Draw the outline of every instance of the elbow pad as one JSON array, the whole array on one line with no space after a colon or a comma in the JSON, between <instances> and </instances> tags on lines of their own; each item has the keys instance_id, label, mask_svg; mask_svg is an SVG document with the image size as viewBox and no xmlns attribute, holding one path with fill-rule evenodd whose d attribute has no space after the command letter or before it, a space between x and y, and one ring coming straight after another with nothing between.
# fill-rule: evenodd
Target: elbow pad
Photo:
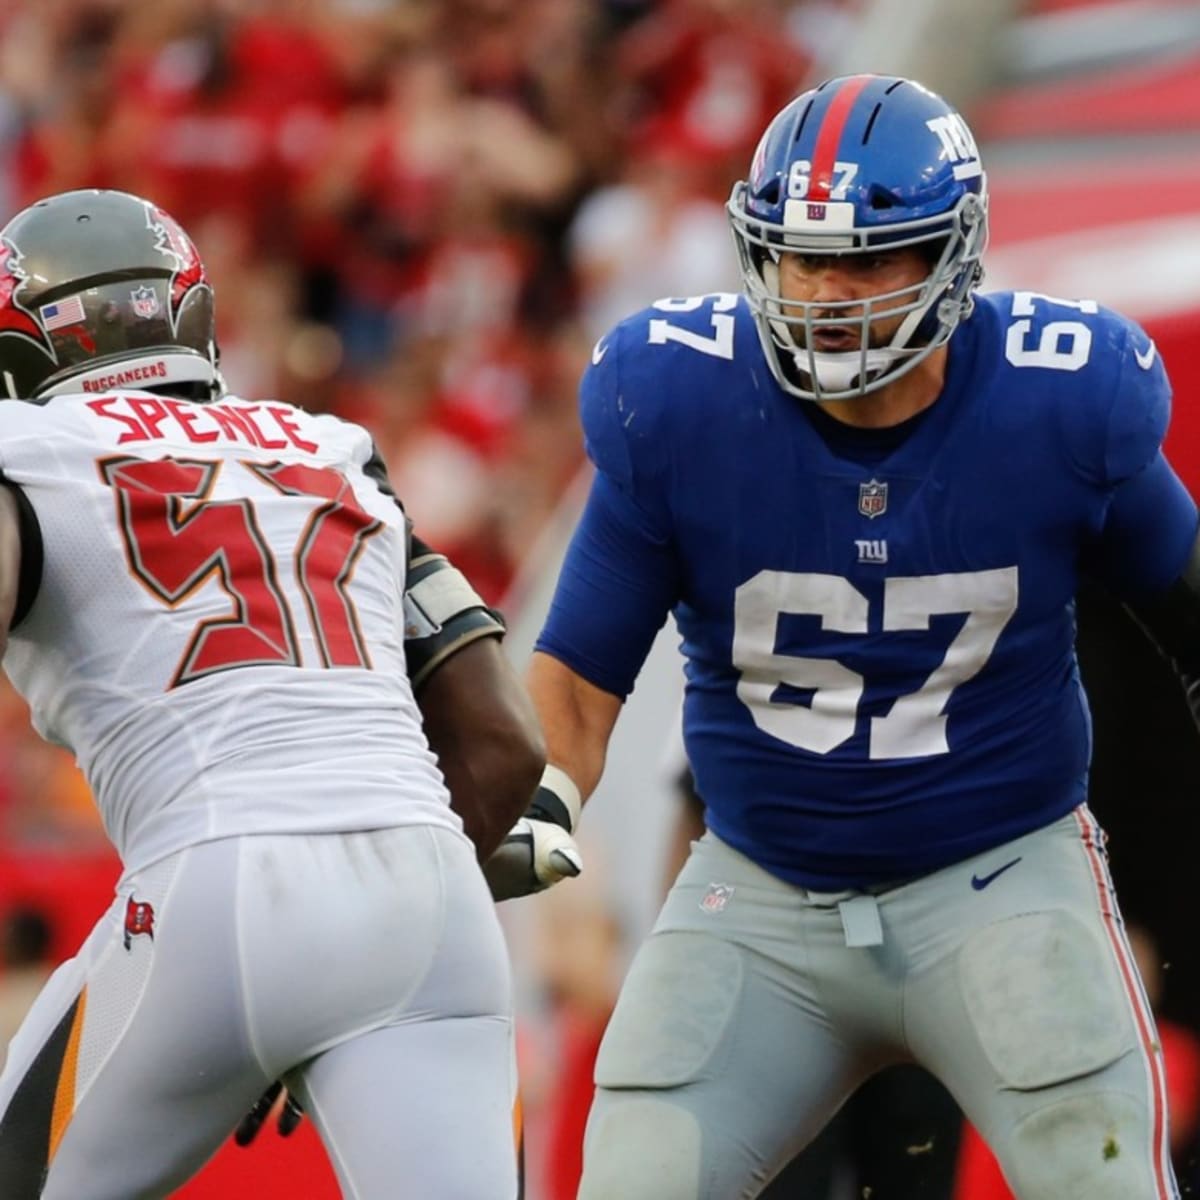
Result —
<instances>
[{"instance_id":1,"label":"elbow pad","mask_svg":"<svg viewBox=\"0 0 1200 1200\"><path fill-rule=\"evenodd\" d=\"M506 627L500 613L488 607L463 574L443 555L435 553L421 545L416 556L409 563L404 596L405 648L408 672L414 691L449 657L470 643L484 637L503 637Z\"/></svg>"},{"instance_id":2,"label":"elbow pad","mask_svg":"<svg viewBox=\"0 0 1200 1200\"><path fill-rule=\"evenodd\" d=\"M1165 656L1170 659L1183 681L1193 716L1200 725L1200 536L1199 534L1190 555L1179 576L1166 591L1151 598L1129 603L1127 607Z\"/></svg>"}]
</instances>

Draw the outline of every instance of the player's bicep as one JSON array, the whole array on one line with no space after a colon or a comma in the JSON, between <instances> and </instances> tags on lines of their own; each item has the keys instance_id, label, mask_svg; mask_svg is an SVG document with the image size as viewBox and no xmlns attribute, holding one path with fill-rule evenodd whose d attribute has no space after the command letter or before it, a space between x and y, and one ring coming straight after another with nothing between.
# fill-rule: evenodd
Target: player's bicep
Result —
<instances>
[{"instance_id":1,"label":"player's bicep","mask_svg":"<svg viewBox=\"0 0 1200 1200\"><path fill-rule=\"evenodd\" d=\"M0 476L0 633L6 640L8 632L19 625L32 607L41 586L43 567L43 551L41 529L34 509L20 488ZM5 647L0 644L0 655Z\"/></svg>"},{"instance_id":2,"label":"player's bicep","mask_svg":"<svg viewBox=\"0 0 1200 1200\"><path fill-rule=\"evenodd\" d=\"M536 648L560 660L591 684L620 698L627 696L657 634L679 595L679 572L674 546L664 528L601 472L596 475L586 505L567 552L550 609Z\"/></svg>"},{"instance_id":3,"label":"player's bicep","mask_svg":"<svg viewBox=\"0 0 1200 1200\"><path fill-rule=\"evenodd\" d=\"M1098 540L1085 557L1084 567L1123 600L1163 592L1179 576L1197 536L1198 515L1196 504L1160 451L1147 467L1118 486L1113 493Z\"/></svg>"}]
</instances>

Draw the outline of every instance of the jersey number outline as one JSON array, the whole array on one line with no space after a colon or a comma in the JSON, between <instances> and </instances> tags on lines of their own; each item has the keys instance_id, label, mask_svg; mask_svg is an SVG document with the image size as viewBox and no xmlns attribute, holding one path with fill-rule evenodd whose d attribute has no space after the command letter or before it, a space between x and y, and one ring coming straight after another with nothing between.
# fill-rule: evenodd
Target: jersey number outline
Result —
<instances>
[{"instance_id":1,"label":"jersey number outline","mask_svg":"<svg viewBox=\"0 0 1200 1200\"><path fill-rule=\"evenodd\" d=\"M652 307L663 312L694 312L711 300L713 335L704 335L661 318L650 319L648 331L648 343L660 345L670 342L677 342L709 356L729 360L734 358L734 317L731 312L736 308L739 297L736 293L720 292L685 298L666 298L655 301Z\"/></svg>"},{"instance_id":2,"label":"jersey number outline","mask_svg":"<svg viewBox=\"0 0 1200 1200\"><path fill-rule=\"evenodd\" d=\"M1032 328L1032 317L1036 310L1035 301L1076 309L1083 314L1095 314L1100 310L1097 302L1090 300L1068 300L1030 291L1013 292L1011 315L1016 319L1006 328L1005 357L1015 367L1038 367L1073 372L1082 369L1089 360L1093 339L1092 331L1084 321L1054 320L1043 325L1036 346L1027 347L1025 341Z\"/></svg>"},{"instance_id":3,"label":"jersey number outline","mask_svg":"<svg viewBox=\"0 0 1200 1200\"><path fill-rule=\"evenodd\" d=\"M222 461L168 457L153 460L124 455L97 461L102 481L112 489L129 571L161 603L173 609L215 577L234 605L230 614L200 620L194 629L167 690L220 671L255 665L301 666L301 656L291 609L280 587L276 560L263 534L252 499L210 500ZM241 466L282 493L319 499L294 550L294 569L324 667L372 667L347 585L368 539L384 525L357 506L349 481L336 469L302 464L240 460Z\"/></svg>"},{"instance_id":4,"label":"jersey number outline","mask_svg":"<svg viewBox=\"0 0 1200 1200\"><path fill-rule=\"evenodd\" d=\"M1082 369L1089 362L1093 341L1092 329L1084 322L1077 320L1058 320L1046 322L1041 329L1036 345L1029 346L1025 343L1032 330L1037 301L1074 309L1083 314L1095 315L1099 310L1097 302L1090 300L1069 300L1029 291L1018 291L1013 294L1011 314L1014 319L1006 329L1005 358L1015 367L1035 367L1072 372ZM665 298L654 302L652 308L669 313L694 312L711 301L713 334L708 335L677 325L663 318L651 318L648 328L648 344L657 345L675 342L712 357L729 360L734 356L734 318L731 314L739 298L737 294L720 292L685 298Z\"/></svg>"},{"instance_id":5,"label":"jersey number outline","mask_svg":"<svg viewBox=\"0 0 1200 1200\"><path fill-rule=\"evenodd\" d=\"M760 730L795 747L823 756L855 736L859 707L866 681L862 675L834 659L782 654L775 649L779 616L786 614L819 616L822 630L848 634L868 633L869 600L847 578L829 574L765 570L748 579L735 591L732 660L740 675L735 692ZM966 620L947 648L944 657L918 690L898 696L887 714L870 718L869 753L870 760L915 758L949 753L945 711L954 689L970 680L985 666L1018 603L1018 569L1014 566L966 573L887 578L884 585L883 631L928 630L930 616L966 613ZM781 685L812 693L808 703L774 699Z\"/></svg>"}]
</instances>

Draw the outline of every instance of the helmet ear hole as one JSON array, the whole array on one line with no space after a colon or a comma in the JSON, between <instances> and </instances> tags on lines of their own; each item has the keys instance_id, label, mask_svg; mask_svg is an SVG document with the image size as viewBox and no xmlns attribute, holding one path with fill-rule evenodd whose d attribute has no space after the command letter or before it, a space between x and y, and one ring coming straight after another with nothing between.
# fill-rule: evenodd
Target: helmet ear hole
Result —
<instances>
[{"instance_id":1,"label":"helmet ear hole","mask_svg":"<svg viewBox=\"0 0 1200 1200\"><path fill-rule=\"evenodd\" d=\"M780 201L781 182L778 178L774 178L762 188L758 194L758 197L762 202L772 206L778 205Z\"/></svg>"}]
</instances>

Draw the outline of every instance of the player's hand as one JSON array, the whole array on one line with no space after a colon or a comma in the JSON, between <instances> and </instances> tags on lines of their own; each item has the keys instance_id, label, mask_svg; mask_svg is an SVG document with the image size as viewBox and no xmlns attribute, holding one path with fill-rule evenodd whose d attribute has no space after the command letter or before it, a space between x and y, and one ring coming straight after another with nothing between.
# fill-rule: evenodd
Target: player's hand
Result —
<instances>
[{"instance_id":1,"label":"player's hand","mask_svg":"<svg viewBox=\"0 0 1200 1200\"><path fill-rule=\"evenodd\" d=\"M577 876L582 869L582 857L572 834L582 806L578 790L566 774L556 767L548 766L532 803L495 852L483 865L484 874L494 899L502 901L542 891L563 879Z\"/></svg>"},{"instance_id":2,"label":"player's hand","mask_svg":"<svg viewBox=\"0 0 1200 1200\"><path fill-rule=\"evenodd\" d=\"M288 1137L295 1131L303 1117L303 1109L291 1093L285 1093L282 1083L277 1081L267 1089L238 1125L234 1134L235 1143L241 1147L249 1146L255 1139L283 1092L284 1100L277 1121L277 1129L280 1137Z\"/></svg>"}]
</instances>

